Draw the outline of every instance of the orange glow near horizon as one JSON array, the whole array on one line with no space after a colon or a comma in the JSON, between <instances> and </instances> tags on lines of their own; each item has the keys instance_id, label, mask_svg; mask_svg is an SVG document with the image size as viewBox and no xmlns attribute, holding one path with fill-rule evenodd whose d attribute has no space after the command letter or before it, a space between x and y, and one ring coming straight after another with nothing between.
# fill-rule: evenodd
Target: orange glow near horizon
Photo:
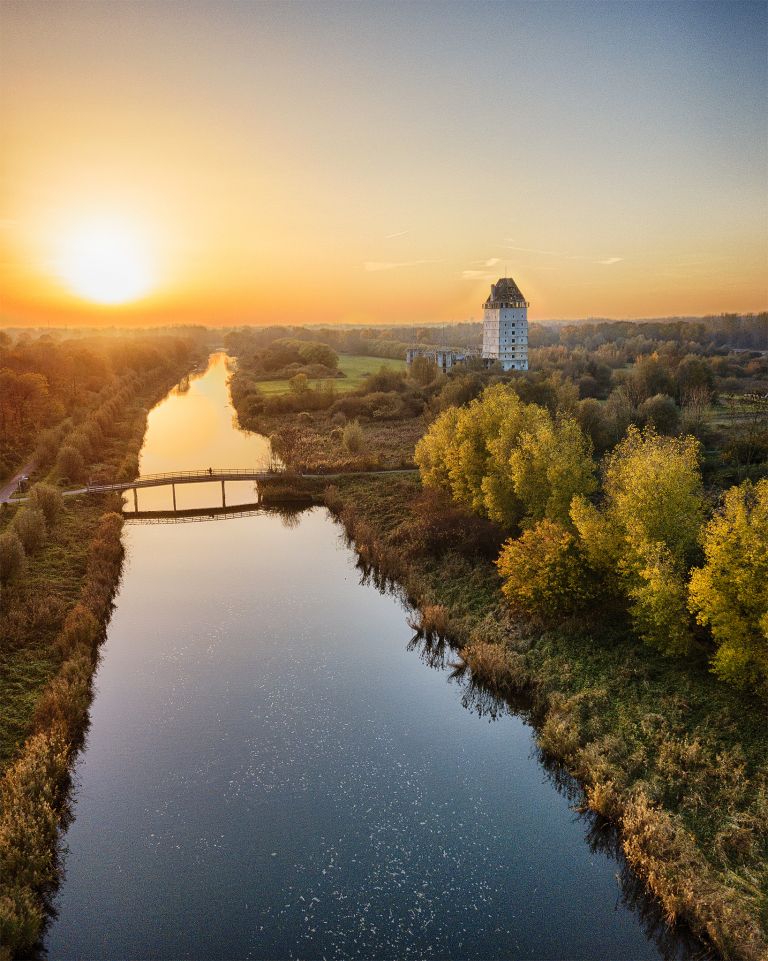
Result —
<instances>
[{"instance_id":1,"label":"orange glow near horizon","mask_svg":"<svg viewBox=\"0 0 768 961\"><path fill-rule=\"evenodd\" d=\"M478 319L490 283L508 272L531 302L530 319L690 315L764 311L768 305L765 68L761 26L722 17L714 7L690 8L685 18L657 5L514 5L457 5L451 18L429 3L392 10L383 5L201 3L184 13L171 4L55 4L8 0L0 6L0 80L8 95L0 99L0 325L304 324L311 323L415 324ZM736 50L741 73L731 71Z\"/></svg>"}]
</instances>

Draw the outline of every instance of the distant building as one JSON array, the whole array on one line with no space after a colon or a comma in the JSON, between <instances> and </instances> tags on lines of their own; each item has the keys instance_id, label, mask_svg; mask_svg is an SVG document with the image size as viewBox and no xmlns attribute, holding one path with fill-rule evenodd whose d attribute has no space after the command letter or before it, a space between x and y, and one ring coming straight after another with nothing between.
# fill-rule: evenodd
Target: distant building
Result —
<instances>
[{"instance_id":1,"label":"distant building","mask_svg":"<svg viewBox=\"0 0 768 961\"><path fill-rule=\"evenodd\" d=\"M442 373L446 373L456 366L465 364L469 357L477 355L477 350L467 349L458 350L447 348L430 348L409 347L406 352L406 362L409 367L417 357L421 356L434 363Z\"/></svg>"},{"instance_id":2,"label":"distant building","mask_svg":"<svg viewBox=\"0 0 768 961\"><path fill-rule=\"evenodd\" d=\"M527 309L529 305L514 280L510 278L500 278L496 284L491 285L491 292L484 305L482 357L486 360L499 362L504 370L528 370L528 330Z\"/></svg>"}]
</instances>

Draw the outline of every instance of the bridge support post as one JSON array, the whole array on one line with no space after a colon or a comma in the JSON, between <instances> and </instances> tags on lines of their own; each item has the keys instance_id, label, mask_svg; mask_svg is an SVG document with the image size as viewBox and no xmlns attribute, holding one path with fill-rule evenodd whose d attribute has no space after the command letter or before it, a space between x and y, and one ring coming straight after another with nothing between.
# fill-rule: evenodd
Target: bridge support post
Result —
<instances>
[{"instance_id":1,"label":"bridge support post","mask_svg":"<svg viewBox=\"0 0 768 961\"><path fill-rule=\"evenodd\" d=\"M221 482L222 496L222 508L226 508L225 486L225 482L222 478Z\"/></svg>"},{"instance_id":2,"label":"bridge support post","mask_svg":"<svg viewBox=\"0 0 768 961\"><path fill-rule=\"evenodd\" d=\"M137 514L138 512L138 505L137 488L134 487L133 489L134 509Z\"/></svg>"}]
</instances>

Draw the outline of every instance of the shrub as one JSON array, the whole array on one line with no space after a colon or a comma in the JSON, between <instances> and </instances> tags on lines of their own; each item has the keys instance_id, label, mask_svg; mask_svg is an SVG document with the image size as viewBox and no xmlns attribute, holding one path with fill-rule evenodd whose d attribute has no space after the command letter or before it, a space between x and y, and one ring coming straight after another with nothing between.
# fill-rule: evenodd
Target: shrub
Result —
<instances>
[{"instance_id":1,"label":"shrub","mask_svg":"<svg viewBox=\"0 0 768 961\"><path fill-rule=\"evenodd\" d=\"M289 380L289 388L295 393L299 395L304 394L309 388L308 379L305 373L298 373Z\"/></svg>"},{"instance_id":2,"label":"shrub","mask_svg":"<svg viewBox=\"0 0 768 961\"><path fill-rule=\"evenodd\" d=\"M6 584L19 574L23 568L25 559L25 551L21 540L15 529L11 528L0 535L0 583Z\"/></svg>"},{"instance_id":3,"label":"shrub","mask_svg":"<svg viewBox=\"0 0 768 961\"><path fill-rule=\"evenodd\" d=\"M417 356L411 365L410 374L413 380L422 385L426 385L432 382L438 374L438 369L436 363L424 356Z\"/></svg>"},{"instance_id":4,"label":"shrub","mask_svg":"<svg viewBox=\"0 0 768 961\"><path fill-rule=\"evenodd\" d=\"M6 771L0 783L0 877L4 879L0 908L0 945L15 956L28 956L38 936L43 918L40 896L53 890L61 874L56 855L56 841L61 812L61 794L67 780L70 752L64 731L57 727L47 732L36 734L29 738L20 757Z\"/></svg>"},{"instance_id":5,"label":"shrub","mask_svg":"<svg viewBox=\"0 0 768 961\"><path fill-rule=\"evenodd\" d=\"M345 449L352 453L358 453L362 450L364 443L364 433L358 421L354 420L346 424L343 430L343 434L342 441Z\"/></svg>"},{"instance_id":6,"label":"shrub","mask_svg":"<svg viewBox=\"0 0 768 961\"><path fill-rule=\"evenodd\" d=\"M441 556L450 550L466 556L483 556L490 559L497 555L503 538L502 530L491 521L470 513L456 505L443 492L428 488L423 490L411 501L409 517L392 535L392 543L411 554Z\"/></svg>"},{"instance_id":7,"label":"shrub","mask_svg":"<svg viewBox=\"0 0 768 961\"><path fill-rule=\"evenodd\" d=\"M46 528L45 515L39 507L29 507L20 511L14 519L13 526L17 533L26 553L31 554L40 548L46 539Z\"/></svg>"},{"instance_id":8,"label":"shrub","mask_svg":"<svg viewBox=\"0 0 768 961\"><path fill-rule=\"evenodd\" d=\"M85 461L81 452L75 447L67 445L60 450L56 466L57 473L62 477L72 481L78 481L82 479L85 465Z\"/></svg>"},{"instance_id":9,"label":"shrub","mask_svg":"<svg viewBox=\"0 0 768 961\"><path fill-rule=\"evenodd\" d=\"M396 391L397 392L403 392L407 390L406 376L404 372L399 371L382 366L379 371L366 377L356 392L359 396L371 393Z\"/></svg>"},{"instance_id":10,"label":"shrub","mask_svg":"<svg viewBox=\"0 0 768 961\"><path fill-rule=\"evenodd\" d=\"M673 435L678 427L680 419L680 412L672 397L665 394L656 394L643 402L640 406L638 413L643 424L652 426L661 434Z\"/></svg>"},{"instance_id":11,"label":"shrub","mask_svg":"<svg viewBox=\"0 0 768 961\"><path fill-rule=\"evenodd\" d=\"M442 605L426 605L418 612L418 616L414 621L409 620L409 624L420 633L429 638L434 636L441 637L448 637L450 629L450 621L447 609Z\"/></svg>"},{"instance_id":12,"label":"shrub","mask_svg":"<svg viewBox=\"0 0 768 961\"><path fill-rule=\"evenodd\" d=\"M63 629L57 639L57 646L62 654L67 655L72 653L77 646L89 649L93 648L101 633L100 624L90 609L79 602L67 615Z\"/></svg>"},{"instance_id":13,"label":"shrub","mask_svg":"<svg viewBox=\"0 0 768 961\"><path fill-rule=\"evenodd\" d=\"M43 483L38 483L32 489L30 493L30 501L33 506L39 508L43 512L46 522L49 526L53 525L57 520L64 508L64 499L61 492L55 487L51 485Z\"/></svg>"},{"instance_id":14,"label":"shrub","mask_svg":"<svg viewBox=\"0 0 768 961\"><path fill-rule=\"evenodd\" d=\"M432 400L431 407L436 413L453 406L463 406L479 395L484 385L481 377L476 373L451 375L439 392Z\"/></svg>"},{"instance_id":15,"label":"shrub","mask_svg":"<svg viewBox=\"0 0 768 961\"><path fill-rule=\"evenodd\" d=\"M551 620L571 613L583 606L592 595L591 580L587 566L577 547L576 538L560 524L544 519L517 539L510 539L504 545L496 564L502 579L502 591L513 611L523 616L536 616L544 620Z\"/></svg>"}]
</instances>

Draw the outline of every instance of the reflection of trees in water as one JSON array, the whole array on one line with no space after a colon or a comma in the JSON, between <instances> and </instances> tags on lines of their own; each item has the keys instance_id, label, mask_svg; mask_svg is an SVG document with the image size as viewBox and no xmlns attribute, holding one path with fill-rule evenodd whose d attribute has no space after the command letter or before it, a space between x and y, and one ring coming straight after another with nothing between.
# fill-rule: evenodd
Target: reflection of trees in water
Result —
<instances>
[{"instance_id":1,"label":"reflection of trees in water","mask_svg":"<svg viewBox=\"0 0 768 961\"><path fill-rule=\"evenodd\" d=\"M636 915L646 935L666 961L713 961L719 956L701 943L683 922L670 927L665 920L660 904L647 890L644 883L632 870L624 856L619 829L606 819L587 808L585 794L578 782L560 762L534 747L533 754L558 792L566 797L577 819L583 823L585 839L591 852L606 856L616 863L620 902ZM383 593L396 597L409 612L408 623L416 631L407 644L407 651L416 653L429 668L448 672L447 680L458 685L462 707L492 722L509 715L518 717L531 727L535 727L535 714L530 699L524 695L513 698L500 698L472 674L471 668L459 657L457 644L435 631L424 631L419 628L421 619L401 585L357 554L357 568L361 573L360 584L374 586ZM355 550L354 541L345 534L341 537L348 548Z\"/></svg>"},{"instance_id":2,"label":"reflection of trees in water","mask_svg":"<svg viewBox=\"0 0 768 961\"><path fill-rule=\"evenodd\" d=\"M443 670L449 666L453 667L448 658L456 656L454 650L445 638L432 633L425 634L417 630L407 645L407 650L418 654L420 660L432 669Z\"/></svg>"},{"instance_id":3,"label":"reflection of trees in water","mask_svg":"<svg viewBox=\"0 0 768 961\"><path fill-rule=\"evenodd\" d=\"M304 508L279 508L276 511L281 521L282 526L287 529L296 529L299 525Z\"/></svg>"}]
</instances>

